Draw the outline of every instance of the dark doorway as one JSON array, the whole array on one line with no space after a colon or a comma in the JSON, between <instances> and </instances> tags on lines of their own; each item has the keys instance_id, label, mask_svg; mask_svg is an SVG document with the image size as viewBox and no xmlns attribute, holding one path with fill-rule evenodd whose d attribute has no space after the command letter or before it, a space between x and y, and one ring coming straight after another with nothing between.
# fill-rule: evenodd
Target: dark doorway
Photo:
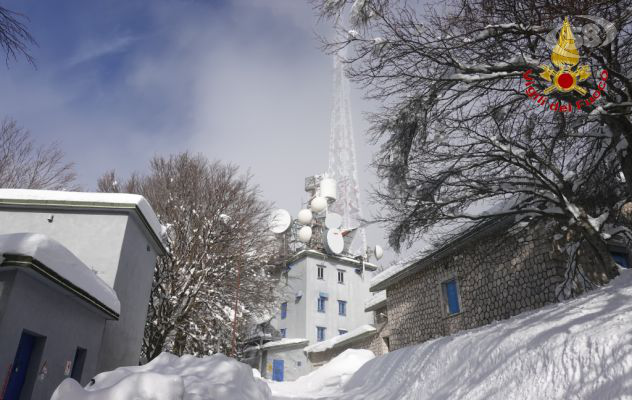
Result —
<instances>
[{"instance_id":1,"label":"dark doorway","mask_svg":"<svg viewBox=\"0 0 632 400\"><path fill-rule=\"evenodd\" d=\"M28 398L32 389L32 384L24 386L27 378L35 375L38 361L32 354L37 351L35 348L41 338L23 331L20 339L13 364L10 377L4 395L4 400L19 400L24 391L22 398Z\"/></svg>"},{"instance_id":2,"label":"dark doorway","mask_svg":"<svg viewBox=\"0 0 632 400\"><path fill-rule=\"evenodd\" d=\"M76 381L81 382L82 373L87 353L87 350L82 348L78 347L75 354L72 366L71 378L75 379Z\"/></svg>"}]
</instances>

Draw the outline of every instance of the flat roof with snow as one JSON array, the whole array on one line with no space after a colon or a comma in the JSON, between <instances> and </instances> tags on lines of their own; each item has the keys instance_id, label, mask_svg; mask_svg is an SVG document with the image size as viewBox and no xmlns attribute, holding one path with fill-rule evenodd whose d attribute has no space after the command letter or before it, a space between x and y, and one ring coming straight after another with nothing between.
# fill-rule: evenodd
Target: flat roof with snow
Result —
<instances>
[{"instance_id":1,"label":"flat roof with snow","mask_svg":"<svg viewBox=\"0 0 632 400\"><path fill-rule=\"evenodd\" d=\"M134 210L141 221L154 238L163 253L166 251L162 239L163 228L150 204L143 196L134 194L118 193L75 192L44 190L18 189L0 189L0 205L7 205L29 207L79 208L105 210Z\"/></svg>"},{"instance_id":2,"label":"flat roof with snow","mask_svg":"<svg viewBox=\"0 0 632 400\"><path fill-rule=\"evenodd\" d=\"M374 311L383 307L387 305L387 300L386 291L382 289L382 291L375 293L370 299L365 302L365 312Z\"/></svg>"},{"instance_id":3,"label":"flat roof with snow","mask_svg":"<svg viewBox=\"0 0 632 400\"><path fill-rule=\"evenodd\" d=\"M118 319L120 312L120 302L114 290L110 287L63 245L45 235L36 233L16 233L0 235L0 254L3 258L0 268L27 268L44 277L96 307L113 318Z\"/></svg>"},{"instance_id":4,"label":"flat roof with snow","mask_svg":"<svg viewBox=\"0 0 632 400\"><path fill-rule=\"evenodd\" d=\"M370 271L374 271L377 270L377 265L358 259L346 256L338 256L325 253L315 250L311 249L307 249L298 252L288 260L288 265L302 258L311 256L326 260L328 258L334 261L348 265L359 269L363 268Z\"/></svg>"},{"instance_id":5,"label":"flat roof with snow","mask_svg":"<svg viewBox=\"0 0 632 400\"><path fill-rule=\"evenodd\" d=\"M354 329L344 334L336 336L330 339L307 346L304 350L305 353L317 353L327 351L358 340L371 336L376 332L376 328L367 324Z\"/></svg>"},{"instance_id":6,"label":"flat roof with snow","mask_svg":"<svg viewBox=\"0 0 632 400\"><path fill-rule=\"evenodd\" d=\"M303 338L285 338L275 341L269 342L261 346L261 349L268 349L288 347L294 346L298 346L304 344L308 344L310 340Z\"/></svg>"}]
</instances>

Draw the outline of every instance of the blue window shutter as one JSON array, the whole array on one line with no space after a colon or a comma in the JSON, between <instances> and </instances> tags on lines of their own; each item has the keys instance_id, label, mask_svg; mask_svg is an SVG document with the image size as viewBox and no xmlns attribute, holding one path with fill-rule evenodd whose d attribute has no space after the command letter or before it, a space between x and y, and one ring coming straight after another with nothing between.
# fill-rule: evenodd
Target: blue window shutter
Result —
<instances>
[{"instance_id":1,"label":"blue window shutter","mask_svg":"<svg viewBox=\"0 0 632 400\"><path fill-rule=\"evenodd\" d=\"M281 304L281 319L285 319L287 315L287 302L285 302Z\"/></svg>"},{"instance_id":2,"label":"blue window shutter","mask_svg":"<svg viewBox=\"0 0 632 400\"><path fill-rule=\"evenodd\" d=\"M454 314L460 311L456 282L457 281L453 280L446 283L446 293L448 302L449 312L450 314Z\"/></svg>"}]
</instances>

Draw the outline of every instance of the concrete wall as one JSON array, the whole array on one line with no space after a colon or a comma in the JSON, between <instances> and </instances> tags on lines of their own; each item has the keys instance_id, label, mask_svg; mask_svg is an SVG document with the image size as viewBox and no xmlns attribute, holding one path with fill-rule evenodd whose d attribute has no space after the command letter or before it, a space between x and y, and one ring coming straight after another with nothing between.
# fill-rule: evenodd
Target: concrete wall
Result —
<instances>
[{"instance_id":1,"label":"concrete wall","mask_svg":"<svg viewBox=\"0 0 632 400\"><path fill-rule=\"evenodd\" d=\"M0 211L0 234L31 232L44 234L64 245L83 262L92 269L97 271L98 276L112 287L114 286L125 231L129 217L126 213L114 213L100 214L85 210L78 209L71 212L58 210L50 211L40 211L28 208L8 208L4 205ZM52 223L47 220L51 214L55 216Z\"/></svg>"},{"instance_id":2,"label":"concrete wall","mask_svg":"<svg viewBox=\"0 0 632 400\"><path fill-rule=\"evenodd\" d=\"M306 289L306 273L308 263L307 258L302 258L293 263L285 276L281 278L280 283L282 296L278 303L287 302L287 318L281 319L280 307L271 322L271 324L276 330L286 329L288 338L306 338L306 328L307 324L306 317L306 299L305 295ZM295 296L299 291L303 294L300 298Z\"/></svg>"},{"instance_id":3,"label":"concrete wall","mask_svg":"<svg viewBox=\"0 0 632 400\"><path fill-rule=\"evenodd\" d=\"M349 331L363 324L372 323L373 319L372 312L364 312L364 304L370 296L369 290L369 282L372 276L371 271L365 271L363 275L355 268L338 262L328 257L319 258L311 254L298 260L292 265L287 278L281 278L283 301L288 301L288 312L286 320L281 320L279 309L271 323L277 329L286 328L288 338L307 338L311 344L317 341L317 326L326 328L326 339L337 336L339 330ZM325 314L317 311L317 301L321 292L329 294ZM346 316L339 316L338 311L338 300L347 301ZM337 273L338 269L344 271L344 284L338 283ZM318 279L317 270L319 265L324 266L324 279ZM299 290L304 294L299 300L295 295Z\"/></svg>"},{"instance_id":4,"label":"concrete wall","mask_svg":"<svg viewBox=\"0 0 632 400\"><path fill-rule=\"evenodd\" d=\"M121 303L121 313L118 321L107 321L99 363L99 371L107 371L125 365L138 365L143 335L157 254L156 250L152 246L135 218L129 218L127 222L115 281L114 288Z\"/></svg>"},{"instance_id":5,"label":"concrete wall","mask_svg":"<svg viewBox=\"0 0 632 400\"><path fill-rule=\"evenodd\" d=\"M41 346L31 359L30 368L35 372L28 376L23 391L32 386L31 400L49 400L52 393L62 380L66 378L64 371L67 361L73 362L77 346L87 350L81 382L83 386L96 374L98 351L100 347L106 316L82 300L32 272L21 269L17 270L3 267L0 271L0 383L8 379L9 367L13 362L23 329L39 336L44 336L45 340L40 341ZM46 362L48 373L42 381L36 374ZM41 357L36 356L40 350Z\"/></svg>"},{"instance_id":6,"label":"concrete wall","mask_svg":"<svg viewBox=\"0 0 632 400\"><path fill-rule=\"evenodd\" d=\"M34 208L3 206L0 210L0 234L24 232L33 232L45 234L61 243L92 269L96 271L99 277L115 290L121 303L121 313L119 321L108 322L103 342L104 347L101 353L102 360L98 365L98 372L109 370L125 365L138 365L141 343L158 249L134 211L104 210L85 210L78 208L70 210L54 209L50 211L43 211L40 207ZM50 214L54 215L53 222L48 221Z\"/></svg>"},{"instance_id":7,"label":"concrete wall","mask_svg":"<svg viewBox=\"0 0 632 400\"><path fill-rule=\"evenodd\" d=\"M264 351L264 356L263 365L266 366L265 371L261 371L264 378L272 379L272 374L273 360L284 360L284 381L294 381L299 377L307 374L313 370L313 369L303 351L304 345L300 345L296 347L288 347L268 349Z\"/></svg>"},{"instance_id":8,"label":"concrete wall","mask_svg":"<svg viewBox=\"0 0 632 400\"><path fill-rule=\"evenodd\" d=\"M511 235L505 231L480 238L461 249L453 255L441 259L387 288L388 325L391 350L422 342L432 338L451 334L461 330L473 328L487 324L495 320L505 319L524 311L538 308L555 301L555 288L562 280L565 262L556 255L550 233L540 226L534 230ZM448 315L443 297L441 283L455 277L459 290L461 313Z\"/></svg>"}]
</instances>

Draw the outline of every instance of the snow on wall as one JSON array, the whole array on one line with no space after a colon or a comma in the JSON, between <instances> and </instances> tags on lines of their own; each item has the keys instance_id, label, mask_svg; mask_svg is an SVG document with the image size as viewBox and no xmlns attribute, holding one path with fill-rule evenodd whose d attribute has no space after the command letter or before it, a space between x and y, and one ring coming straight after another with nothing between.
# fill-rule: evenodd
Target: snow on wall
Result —
<instances>
[{"instance_id":1,"label":"snow on wall","mask_svg":"<svg viewBox=\"0 0 632 400\"><path fill-rule=\"evenodd\" d=\"M32 257L96 299L116 313L120 315L120 303L113 289L111 288L70 251L61 244L45 235L33 233L0 234L0 254L22 255Z\"/></svg>"},{"instance_id":2,"label":"snow on wall","mask_svg":"<svg viewBox=\"0 0 632 400\"><path fill-rule=\"evenodd\" d=\"M632 271L625 270L610 286L593 291L575 300L549 306L480 328L401 349L367 362L331 400L395 399L399 400L446 399L524 399L528 400L553 399L632 399L632 393L632 322Z\"/></svg>"},{"instance_id":3,"label":"snow on wall","mask_svg":"<svg viewBox=\"0 0 632 400\"><path fill-rule=\"evenodd\" d=\"M45 190L17 189L0 189L0 200L10 200L17 201L21 200L34 201L44 201L52 203L63 202L93 203L105 207L110 204L124 204L136 206L140 211L149 224L153 232L158 238L162 240L163 228L151 206L143 196L133 194L119 193L74 192Z\"/></svg>"},{"instance_id":4,"label":"snow on wall","mask_svg":"<svg viewBox=\"0 0 632 400\"><path fill-rule=\"evenodd\" d=\"M200 400L204 399L239 400L270 400L271 394L270 390L262 380L254 379L251 367L220 354L200 358L188 355L180 357L167 353L163 353L144 366L122 367L113 371L101 373L94 378L95 384L82 388L74 379L68 378L62 382L52 396L50 400L123 400L127 399L150 400Z\"/></svg>"}]
</instances>

